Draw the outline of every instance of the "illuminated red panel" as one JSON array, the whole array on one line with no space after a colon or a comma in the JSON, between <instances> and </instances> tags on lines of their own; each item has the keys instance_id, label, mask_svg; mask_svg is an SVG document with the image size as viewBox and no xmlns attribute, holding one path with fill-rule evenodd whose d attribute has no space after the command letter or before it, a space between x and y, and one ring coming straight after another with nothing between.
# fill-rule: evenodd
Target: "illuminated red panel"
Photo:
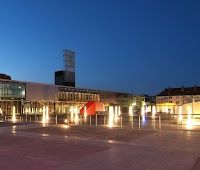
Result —
<instances>
[{"instance_id":1,"label":"illuminated red panel","mask_svg":"<svg viewBox=\"0 0 200 170\"><path fill-rule=\"evenodd\" d=\"M85 106L86 106L86 111L87 115L95 115L96 112L101 112L105 111L103 103L99 102L92 101L88 102ZM84 113L84 107L80 110L80 114L83 115Z\"/></svg>"}]
</instances>

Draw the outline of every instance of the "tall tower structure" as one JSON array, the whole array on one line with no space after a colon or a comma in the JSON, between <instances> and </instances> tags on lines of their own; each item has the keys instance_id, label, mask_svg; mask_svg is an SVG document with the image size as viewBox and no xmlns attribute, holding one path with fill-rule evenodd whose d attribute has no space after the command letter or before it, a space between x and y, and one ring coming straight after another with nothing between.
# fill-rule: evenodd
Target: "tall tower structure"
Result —
<instances>
[{"instance_id":1,"label":"tall tower structure","mask_svg":"<svg viewBox=\"0 0 200 170\"><path fill-rule=\"evenodd\" d=\"M67 71L71 72L75 72L75 52L68 50L64 50L64 55L63 53L64 61L64 69Z\"/></svg>"},{"instance_id":2,"label":"tall tower structure","mask_svg":"<svg viewBox=\"0 0 200 170\"><path fill-rule=\"evenodd\" d=\"M64 49L63 53L64 63L64 69L60 71L56 71L55 74L55 84L58 85L70 86L75 87L75 52L73 51L68 50Z\"/></svg>"}]
</instances>

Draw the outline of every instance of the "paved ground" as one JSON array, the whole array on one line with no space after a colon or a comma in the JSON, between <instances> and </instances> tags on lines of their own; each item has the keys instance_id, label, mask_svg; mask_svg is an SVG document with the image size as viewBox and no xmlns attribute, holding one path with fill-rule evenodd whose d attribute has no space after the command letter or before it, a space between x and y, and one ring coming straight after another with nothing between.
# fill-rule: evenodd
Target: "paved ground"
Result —
<instances>
[{"instance_id":1,"label":"paved ground","mask_svg":"<svg viewBox=\"0 0 200 170\"><path fill-rule=\"evenodd\" d=\"M0 131L0 169L135 169L162 169L186 169L200 169L200 131L167 131L165 130L159 131L124 129L112 129L100 127L73 127L67 128L64 126L54 126L42 127L38 124L27 124L11 126L1 124Z\"/></svg>"}]
</instances>

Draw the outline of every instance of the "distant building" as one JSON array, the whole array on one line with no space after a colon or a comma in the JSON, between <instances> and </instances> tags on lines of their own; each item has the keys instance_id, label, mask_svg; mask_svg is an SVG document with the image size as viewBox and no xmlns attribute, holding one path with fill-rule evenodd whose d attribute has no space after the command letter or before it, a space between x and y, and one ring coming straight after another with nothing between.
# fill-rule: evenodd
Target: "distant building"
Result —
<instances>
[{"instance_id":1,"label":"distant building","mask_svg":"<svg viewBox=\"0 0 200 170\"><path fill-rule=\"evenodd\" d=\"M145 99L145 105L154 106L155 106L156 102L156 98L157 97L153 96L144 95Z\"/></svg>"},{"instance_id":2,"label":"distant building","mask_svg":"<svg viewBox=\"0 0 200 170\"><path fill-rule=\"evenodd\" d=\"M160 112L175 113L176 107L179 106L183 105L187 103L198 102L200 101L200 87L196 86L192 87L188 87L174 88L167 88L163 90L163 91L156 96L156 103L157 111Z\"/></svg>"},{"instance_id":3,"label":"distant building","mask_svg":"<svg viewBox=\"0 0 200 170\"><path fill-rule=\"evenodd\" d=\"M11 77L9 75L3 74L0 73L0 79L11 80Z\"/></svg>"}]
</instances>

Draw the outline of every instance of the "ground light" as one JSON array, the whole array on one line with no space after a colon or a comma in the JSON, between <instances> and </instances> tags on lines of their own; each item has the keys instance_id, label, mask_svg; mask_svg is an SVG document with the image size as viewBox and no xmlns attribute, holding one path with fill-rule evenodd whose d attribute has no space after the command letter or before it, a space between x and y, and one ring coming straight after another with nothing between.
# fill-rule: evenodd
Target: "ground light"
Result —
<instances>
[{"instance_id":1,"label":"ground light","mask_svg":"<svg viewBox=\"0 0 200 170\"><path fill-rule=\"evenodd\" d=\"M85 123L87 119L87 109L85 105L84 107L84 119Z\"/></svg>"},{"instance_id":2,"label":"ground light","mask_svg":"<svg viewBox=\"0 0 200 170\"><path fill-rule=\"evenodd\" d=\"M71 106L70 109L70 120L74 122L76 124L80 123L79 122L79 110L77 106Z\"/></svg>"},{"instance_id":3,"label":"ground light","mask_svg":"<svg viewBox=\"0 0 200 170\"><path fill-rule=\"evenodd\" d=\"M156 106L152 106L152 117L154 120L156 113Z\"/></svg>"},{"instance_id":4,"label":"ground light","mask_svg":"<svg viewBox=\"0 0 200 170\"><path fill-rule=\"evenodd\" d=\"M74 109L72 105L69 110L70 112L70 120L72 120L73 122L74 118Z\"/></svg>"},{"instance_id":5,"label":"ground light","mask_svg":"<svg viewBox=\"0 0 200 170\"><path fill-rule=\"evenodd\" d=\"M118 106L118 116L121 116L121 108L122 107Z\"/></svg>"},{"instance_id":6,"label":"ground light","mask_svg":"<svg viewBox=\"0 0 200 170\"><path fill-rule=\"evenodd\" d=\"M68 123L68 120L66 119L65 118L64 123Z\"/></svg>"},{"instance_id":7,"label":"ground light","mask_svg":"<svg viewBox=\"0 0 200 170\"><path fill-rule=\"evenodd\" d=\"M186 128L188 129L192 129L193 123L192 119L190 117L188 120L187 118Z\"/></svg>"},{"instance_id":8,"label":"ground light","mask_svg":"<svg viewBox=\"0 0 200 170\"><path fill-rule=\"evenodd\" d=\"M43 124L47 124L49 120L49 110L48 106L43 106L43 111L42 122Z\"/></svg>"},{"instance_id":9,"label":"ground light","mask_svg":"<svg viewBox=\"0 0 200 170\"><path fill-rule=\"evenodd\" d=\"M14 105L12 108L12 122L15 123L16 121L16 110Z\"/></svg>"},{"instance_id":10,"label":"ground light","mask_svg":"<svg viewBox=\"0 0 200 170\"><path fill-rule=\"evenodd\" d=\"M142 122L145 122L145 106L142 106L141 110Z\"/></svg>"},{"instance_id":11,"label":"ground light","mask_svg":"<svg viewBox=\"0 0 200 170\"><path fill-rule=\"evenodd\" d=\"M189 105L188 110L188 112L186 125L187 129L191 129L193 124L193 121L191 116L192 112L192 109Z\"/></svg>"},{"instance_id":12,"label":"ground light","mask_svg":"<svg viewBox=\"0 0 200 170\"><path fill-rule=\"evenodd\" d=\"M118 106L115 106L115 110L114 117L115 122L117 123L118 119L119 121L118 112Z\"/></svg>"},{"instance_id":13,"label":"ground light","mask_svg":"<svg viewBox=\"0 0 200 170\"><path fill-rule=\"evenodd\" d=\"M109 114L108 123L108 127L112 127L111 128L114 126L113 118L114 120L114 111L113 106L109 106Z\"/></svg>"},{"instance_id":14,"label":"ground light","mask_svg":"<svg viewBox=\"0 0 200 170\"><path fill-rule=\"evenodd\" d=\"M66 129L70 128L70 126L65 124L61 126L62 128Z\"/></svg>"},{"instance_id":15,"label":"ground light","mask_svg":"<svg viewBox=\"0 0 200 170\"><path fill-rule=\"evenodd\" d=\"M12 133L15 134L16 132L16 126L12 126Z\"/></svg>"},{"instance_id":16,"label":"ground light","mask_svg":"<svg viewBox=\"0 0 200 170\"><path fill-rule=\"evenodd\" d=\"M69 123L68 119L65 119L64 121L64 125L61 125L61 127L66 129L70 127L69 124Z\"/></svg>"},{"instance_id":17,"label":"ground light","mask_svg":"<svg viewBox=\"0 0 200 170\"><path fill-rule=\"evenodd\" d=\"M133 109L131 105L129 107L129 116L133 116Z\"/></svg>"},{"instance_id":18,"label":"ground light","mask_svg":"<svg viewBox=\"0 0 200 170\"><path fill-rule=\"evenodd\" d=\"M79 113L77 105L74 109L75 116L74 119L76 126L78 124L79 120L79 114L78 116Z\"/></svg>"},{"instance_id":19,"label":"ground light","mask_svg":"<svg viewBox=\"0 0 200 170\"><path fill-rule=\"evenodd\" d=\"M178 122L182 122L183 118L182 113L182 106L179 106L179 111Z\"/></svg>"}]
</instances>

